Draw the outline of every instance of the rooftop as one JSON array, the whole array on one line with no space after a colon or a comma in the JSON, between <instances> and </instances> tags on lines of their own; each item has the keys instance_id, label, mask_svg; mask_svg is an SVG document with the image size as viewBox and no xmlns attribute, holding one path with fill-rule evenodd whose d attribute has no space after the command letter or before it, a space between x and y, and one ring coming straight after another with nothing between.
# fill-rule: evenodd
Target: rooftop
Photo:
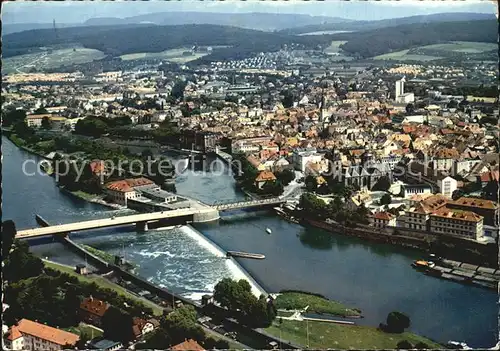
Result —
<instances>
[{"instance_id":1,"label":"rooftop","mask_svg":"<svg viewBox=\"0 0 500 351\"><path fill-rule=\"evenodd\" d=\"M44 340L63 346L69 344L74 344L78 341L80 337L78 335L55 328L26 319L22 319L17 325L11 327L9 336L9 340L14 340L23 335L20 334L26 334L37 337Z\"/></svg>"}]
</instances>

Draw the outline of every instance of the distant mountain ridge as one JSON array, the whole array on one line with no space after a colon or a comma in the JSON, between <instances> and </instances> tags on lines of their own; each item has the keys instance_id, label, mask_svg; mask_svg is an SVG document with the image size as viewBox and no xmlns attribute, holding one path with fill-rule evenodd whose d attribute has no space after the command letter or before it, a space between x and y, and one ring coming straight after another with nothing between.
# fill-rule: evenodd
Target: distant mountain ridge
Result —
<instances>
[{"instance_id":1,"label":"distant mountain ridge","mask_svg":"<svg viewBox=\"0 0 500 351\"><path fill-rule=\"evenodd\" d=\"M496 20L496 14L474 13L439 13L441 14L421 15L399 18L388 19L372 21L358 21L346 23L328 23L299 26L282 30L281 32L294 35L322 31L333 31L337 30L356 31L363 31L403 25L416 24L447 22L472 21L485 20Z\"/></svg>"},{"instance_id":2,"label":"distant mountain ridge","mask_svg":"<svg viewBox=\"0 0 500 351\"><path fill-rule=\"evenodd\" d=\"M134 25L144 23L153 25L209 24L234 26L242 28L269 31L280 31L290 34L301 34L311 32L331 30L344 30L353 31L374 29L405 24L458 21L496 19L495 14L473 13L446 13L414 16L372 21L359 21L337 17L304 15L303 14L269 13L238 13L234 14L224 13L189 12L162 12L122 18L110 17L91 18L82 23L57 23L56 28L63 28L89 26L99 26ZM29 30L40 29L49 29L53 27L53 23L9 23L4 21L2 28L3 35Z\"/></svg>"},{"instance_id":3,"label":"distant mountain ridge","mask_svg":"<svg viewBox=\"0 0 500 351\"><path fill-rule=\"evenodd\" d=\"M84 22L84 25L131 24L145 22L153 23L159 25L209 24L234 26L242 28L269 31L280 30L300 26L311 25L321 23L349 23L355 21L342 18L323 16L314 16L302 14L270 13L221 13L199 12L163 12L159 13L147 14L123 18L93 18Z\"/></svg>"}]
</instances>

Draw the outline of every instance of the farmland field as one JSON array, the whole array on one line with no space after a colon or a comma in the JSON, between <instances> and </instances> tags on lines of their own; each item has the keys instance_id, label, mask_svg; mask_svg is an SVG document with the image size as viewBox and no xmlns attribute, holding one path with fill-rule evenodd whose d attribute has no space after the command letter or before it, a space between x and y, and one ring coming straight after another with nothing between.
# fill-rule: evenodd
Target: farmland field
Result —
<instances>
[{"instance_id":1,"label":"farmland field","mask_svg":"<svg viewBox=\"0 0 500 351\"><path fill-rule=\"evenodd\" d=\"M407 50L403 50L386 54L376 56L372 59L379 60L385 60L408 61L430 61L440 59L443 57L434 56L420 55L413 54L409 54L410 49L405 49Z\"/></svg>"},{"instance_id":2,"label":"farmland field","mask_svg":"<svg viewBox=\"0 0 500 351\"><path fill-rule=\"evenodd\" d=\"M466 56L474 55L475 56L483 54L488 55L487 53L497 49L497 45L492 43L472 42L464 42L456 41L458 42L453 42L423 46L411 49L408 49L381 55L375 57L372 59L379 60L412 61L423 61L421 62L436 60L444 58Z\"/></svg>"},{"instance_id":3,"label":"farmland field","mask_svg":"<svg viewBox=\"0 0 500 351\"><path fill-rule=\"evenodd\" d=\"M458 42L453 42L442 44L437 44L425 46L421 47L421 49L427 49L445 51L449 51L467 53L480 53L495 50L498 48L497 44L492 43L472 42L464 42L456 41Z\"/></svg>"},{"instance_id":4,"label":"farmland field","mask_svg":"<svg viewBox=\"0 0 500 351\"><path fill-rule=\"evenodd\" d=\"M128 54L120 56L121 59L125 61L133 60L150 59L163 59L171 62L180 63L184 63L192 61L207 55L209 54L207 52L201 53L196 53L189 55L183 55L183 53L191 51L191 47L182 47L180 48L172 49L159 52L152 52L138 53ZM213 49L221 48L227 46L212 46Z\"/></svg>"},{"instance_id":5,"label":"farmland field","mask_svg":"<svg viewBox=\"0 0 500 351\"><path fill-rule=\"evenodd\" d=\"M17 73L42 72L46 69L50 69L72 64L79 64L101 59L106 55L98 50L79 47L75 47L73 48L59 49L51 51L46 50L41 52L29 54L10 57L3 59L2 74Z\"/></svg>"},{"instance_id":6,"label":"farmland field","mask_svg":"<svg viewBox=\"0 0 500 351\"><path fill-rule=\"evenodd\" d=\"M335 61L341 60L345 60L348 61L353 59L352 57L345 55L343 51L340 47L340 45L341 45L347 42L348 41L332 41L330 45L330 46L325 49L324 48L324 53L330 56L330 60L331 59Z\"/></svg>"}]
</instances>

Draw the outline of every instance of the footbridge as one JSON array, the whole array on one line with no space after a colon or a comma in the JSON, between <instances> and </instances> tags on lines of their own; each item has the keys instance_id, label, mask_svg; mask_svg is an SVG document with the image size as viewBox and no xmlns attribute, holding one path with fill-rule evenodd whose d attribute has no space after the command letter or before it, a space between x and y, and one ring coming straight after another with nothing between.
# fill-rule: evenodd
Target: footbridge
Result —
<instances>
[{"instance_id":1,"label":"footbridge","mask_svg":"<svg viewBox=\"0 0 500 351\"><path fill-rule=\"evenodd\" d=\"M251 208L260 207L264 207L270 205L277 205L286 202L285 198L279 197L270 198L255 200L235 202L216 202L211 206L219 211L231 210Z\"/></svg>"},{"instance_id":2,"label":"footbridge","mask_svg":"<svg viewBox=\"0 0 500 351\"><path fill-rule=\"evenodd\" d=\"M285 202L285 199L277 197L259 200L221 203L217 203L211 206L203 204L199 202L194 206L186 208L156 212L137 214L86 221L56 225L40 228L35 228L18 231L16 237L18 239L35 237L58 234L66 235L71 232L74 232L135 224L138 231L148 231L148 222L155 222L167 219L178 218L185 218L186 222L190 221L196 223L215 221L220 218L218 213L221 211L239 209L264 207Z\"/></svg>"}]
</instances>

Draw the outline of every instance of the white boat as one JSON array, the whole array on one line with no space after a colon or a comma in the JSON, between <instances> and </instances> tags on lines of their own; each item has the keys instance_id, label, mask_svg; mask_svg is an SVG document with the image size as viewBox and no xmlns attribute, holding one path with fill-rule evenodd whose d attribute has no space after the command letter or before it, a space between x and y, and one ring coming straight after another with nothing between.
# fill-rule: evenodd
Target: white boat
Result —
<instances>
[{"instance_id":1,"label":"white boat","mask_svg":"<svg viewBox=\"0 0 500 351\"><path fill-rule=\"evenodd\" d=\"M266 232L269 234L273 233L272 232L270 228L266 228Z\"/></svg>"}]
</instances>

